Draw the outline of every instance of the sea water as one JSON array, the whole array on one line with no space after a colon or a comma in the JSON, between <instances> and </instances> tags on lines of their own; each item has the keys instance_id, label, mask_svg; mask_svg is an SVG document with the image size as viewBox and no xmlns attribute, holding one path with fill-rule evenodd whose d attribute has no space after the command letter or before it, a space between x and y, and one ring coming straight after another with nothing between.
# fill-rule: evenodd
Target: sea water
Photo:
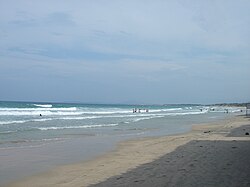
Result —
<instances>
[{"instance_id":1,"label":"sea water","mask_svg":"<svg viewBox=\"0 0 250 187\"><path fill-rule=\"evenodd\" d=\"M225 117L225 108L219 107L212 107L197 105L115 105L93 104L68 104L64 103L12 102L0 102L0 148L16 147L49 142L57 141L62 139L73 138L80 135L91 136L119 136L148 135L161 135L174 133L178 133L188 129L189 124L212 121L211 120ZM233 113L241 111L236 108L230 108L228 112ZM136 108L138 112L133 112Z\"/></svg>"},{"instance_id":2,"label":"sea water","mask_svg":"<svg viewBox=\"0 0 250 187\"><path fill-rule=\"evenodd\" d=\"M18 179L50 169L58 165L73 163L87 160L113 149L118 142L129 139L136 138L167 135L186 132L191 129L192 124L196 124L210 122L223 119L230 116L240 113L240 108L228 108L211 106L195 105L126 105L92 104L49 103L29 102L0 102L0 185Z\"/></svg>"}]
</instances>

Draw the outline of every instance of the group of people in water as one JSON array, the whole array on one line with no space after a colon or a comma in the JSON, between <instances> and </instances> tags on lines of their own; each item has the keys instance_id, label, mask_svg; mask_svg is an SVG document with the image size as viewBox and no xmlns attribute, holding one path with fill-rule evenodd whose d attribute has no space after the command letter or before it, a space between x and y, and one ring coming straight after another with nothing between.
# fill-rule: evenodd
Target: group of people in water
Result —
<instances>
[{"instance_id":1,"label":"group of people in water","mask_svg":"<svg viewBox=\"0 0 250 187\"><path fill-rule=\"evenodd\" d=\"M133 113L138 113L145 112L149 112L149 110L147 109L142 109L134 108L133 111Z\"/></svg>"}]
</instances>

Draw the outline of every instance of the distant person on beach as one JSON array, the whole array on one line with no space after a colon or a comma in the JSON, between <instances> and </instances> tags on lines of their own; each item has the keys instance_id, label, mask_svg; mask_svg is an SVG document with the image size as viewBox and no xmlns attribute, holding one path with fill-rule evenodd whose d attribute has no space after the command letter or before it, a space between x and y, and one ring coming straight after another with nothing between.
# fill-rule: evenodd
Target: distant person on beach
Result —
<instances>
[{"instance_id":1,"label":"distant person on beach","mask_svg":"<svg viewBox=\"0 0 250 187\"><path fill-rule=\"evenodd\" d=\"M42 114L39 115L42 116Z\"/></svg>"}]
</instances>

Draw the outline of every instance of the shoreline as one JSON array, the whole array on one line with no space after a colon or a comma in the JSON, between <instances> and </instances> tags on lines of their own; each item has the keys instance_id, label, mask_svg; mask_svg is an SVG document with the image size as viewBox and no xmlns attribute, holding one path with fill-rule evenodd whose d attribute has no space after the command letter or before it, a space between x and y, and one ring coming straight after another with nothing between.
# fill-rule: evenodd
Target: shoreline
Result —
<instances>
[{"instance_id":1,"label":"shoreline","mask_svg":"<svg viewBox=\"0 0 250 187\"><path fill-rule=\"evenodd\" d=\"M234 129L240 128L241 126L249 124L249 119L242 116L236 116L222 121L220 120L216 122L205 124L193 125L191 131L186 133L159 137L151 137L141 138L134 140L129 140L119 143L114 150L99 156L91 160L74 164L59 166L49 171L10 183L6 186L14 187L15 186L88 186L100 183L101 186L107 186L117 181L114 178L112 182L112 177L124 175L143 166L143 165L152 163L165 155L173 153L180 147L184 146L190 142L195 141L241 141L245 142L250 141L249 136L235 137L234 136L228 137L226 136ZM242 129L235 132L239 133ZM176 162L179 160L171 160ZM146 186L147 183L141 186Z\"/></svg>"}]
</instances>

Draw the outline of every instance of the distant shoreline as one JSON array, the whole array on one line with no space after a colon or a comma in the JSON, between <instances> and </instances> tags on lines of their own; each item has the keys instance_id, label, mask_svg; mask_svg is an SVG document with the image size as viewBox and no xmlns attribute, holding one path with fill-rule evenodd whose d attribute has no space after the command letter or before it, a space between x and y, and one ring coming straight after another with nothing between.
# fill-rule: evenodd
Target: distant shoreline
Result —
<instances>
[{"instance_id":1,"label":"distant shoreline","mask_svg":"<svg viewBox=\"0 0 250 187\"><path fill-rule=\"evenodd\" d=\"M209 105L210 106L214 106L229 107L246 107L247 104L250 103L250 102L246 103L223 103L219 104Z\"/></svg>"},{"instance_id":2,"label":"distant shoreline","mask_svg":"<svg viewBox=\"0 0 250 187\"><path fill-rule=\"evenodd\" d=\"M192 103L179 103L177 104L173 103L165 104L167 103L159 104L146 104L140 103L142 104L134 103L106 103L98 102L94 103L90 102L78 102L56 101L35 101L16 101L0 100L0 102L19 103L29 103L48 104L70 104L89 105L115 105L134 106L178 106L182 105L199 106L212 106L231 107L246 107L246 104L250 103L250 100L249 102L237 103L218 103L210 104Z\"/></svg>"}]
</instances>

